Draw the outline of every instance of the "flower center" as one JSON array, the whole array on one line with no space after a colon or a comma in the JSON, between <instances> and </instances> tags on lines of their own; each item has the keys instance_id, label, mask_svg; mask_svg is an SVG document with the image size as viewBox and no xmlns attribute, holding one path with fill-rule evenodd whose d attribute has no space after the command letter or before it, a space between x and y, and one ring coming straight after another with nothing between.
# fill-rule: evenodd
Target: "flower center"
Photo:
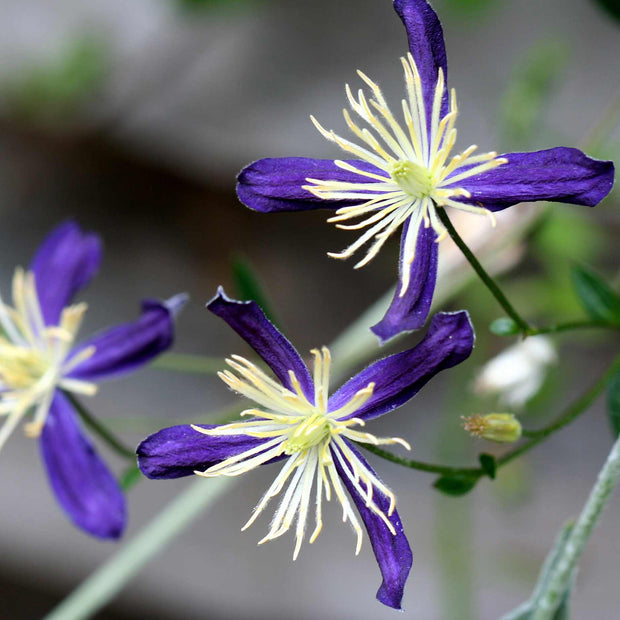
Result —
<instances>
[{"instance_id":1,"label":"flower center","mask_svg":"<svg viewBox=\"0 0 620 620\"><path fill-rule=\"evenodd\" d=\"M419 199L430 196L434 188L434 186L431 172L427 168L409 160L400 160L394 162L389 165L388 170L391 178L403 191L414 199Z\"/></svg>"},{"instance_id":2,"label":"flower center","mask_svg":"<svg viewBox=\"0 0 620 620\"><path fill-rule=\"evenodd\" d=\"M32 410L35 418L25 427L26 434L33 437L39 436L45 422L56 387L90 396L96 392L96 385L64 376L95 352L93 348L87 348L68 358L86 309L86 304L79 304L62 309L59 325L45 325L37 293L33 274L17 268L13 280L13 307L8 306L0 298L0 325L3 333L0 337L0 415L7 416L4 424L0 430L0 448L2 447L21 418Z\"/></svg>"},{"instance_id":3,"label":"flower center","mask_svg":"<svg viewBox=\"0 0 620 620\"><path fill-rule=\"evenodd\" d=\"M241 415L253 419L212 428L192 427L208 437L243 436L263 440L246 451L228 458L198 474L205 477L236 476L284 455L288 456L281 471L256 507L252 516L242 529L248 528L258 517L271 499L280 493L288 482L288 487L271 523L270 531L260 542L275 539L290 529L293 522L297 521L294 560L304 539L312 492L315 485L316 526L310 538L311 544L322 529L322 498L330 499L333 490L343 509L343 519L350 521L357 535L356 554L361 548L362 528L347 496L341 478L345 478L350 486L365 499L366 507L378 516L393 535L396 531L389 518L395 508L395 497L351 447L349 441L378 445L398 443L409 449L408 443L399 438L379 438L351 427L364 425L364 421L353 416L373 394L374 382L353 394L349 401L331 411L328 402L330 355L326 347L319 351L314 349L314 402L306 395L293 371L289 370L290 388L285 388L247 360L239 356L234 356L226 362L237 374L227 370L218 374L230 388L258 403L261 408L245 410ZM383 497L388 508L383 510L376 504L376 494Z\"/></svg>"}]
</instances>

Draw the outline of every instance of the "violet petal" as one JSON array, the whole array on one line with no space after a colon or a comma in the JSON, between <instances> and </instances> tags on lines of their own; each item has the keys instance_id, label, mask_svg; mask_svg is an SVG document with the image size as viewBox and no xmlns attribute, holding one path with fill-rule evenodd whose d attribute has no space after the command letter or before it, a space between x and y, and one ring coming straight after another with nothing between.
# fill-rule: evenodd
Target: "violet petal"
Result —
<instances>
[{"instance_id":1,"label":"violet petal","mask_svg":"<svg viewBox=\"0 0 620 620\"><path fill-rule=\"evenodd\" d=\"M71 220L58 226L48 235L39 248L31 264L31 268L35 277L35 283L44 320L49 325L57 325L63 308L70 304L76 293L88 284L99 268L102 257L101 241L97 235L90 233L83 233L78 225Z\"/></svg>"},{"instance_id":2,"label":"violet petal","mask_svg":"<svg viewBox=\"0 0 620 620\"><path fill-rule=\"evenodd\" d=\"M404 532L399 515L396 509L388 519L396 531L395 535L390 532L382 519L366 507L366 498L360 495L344 472L338 459L334 457L334 462L343 483L347 489L365 525L383 580L376 596L380 602L392 608L400 610L405 584L411 568L413 560L412 552ZM389 507L389 499L379 490L375 488L373 492L373 500L379 509L387 515ZM376 474L364 458L354 446L347 442L350 448L366 466L369 470Z\"/></svg>"},{"instance_id":3,"label":"violet petal","mask_svg":"<svg viewBox=\"0 0 620 620\"><path fill-rule=\"evenodd\" d=\"M73 352L73 356L88 347L95 347L94 355L86 359L68 374L69 377L90 381L125 373L145 364L170 347L173 341L174 329L174 316L178 309L180 296L176 296L167 302L162 302L155 300L145 300L142 305L142 314L137 320L107 329L82 342Z\"/></svg>"},{"instance_id":4,"label":"violet petal","mask_svg":"<svg viewBox=\"0 0 620 620\"><path fill-rule=\"evenodd\" d=\"M137 448L138 466L144 475L152 479L171 479L192 475L197 471L203 471L226 459L256 447L271 439L256 438L245 435L207 436L188 425L178 425L163 429L145 439ZM215 425L199 425L204 428L215 428Z\"/></svg>"},{"instance_id":5,"label":"violet petal","mask_svg":"<svg viewBox=\"0 0 620 620\"><path fill-rule=\"evenodd\" d=\"M424 0L394 0L394 8L404 24L407 32L409 47L411 53L416 63L421 79L428 125L430 126L430 116L435 88L438 78L438 69L442 69L447 85L447 60L442 27L436 14L429 4ZM447 97L445 95L440 116L444 116L447 111Z\"/></svg>"},{"instance_id":6,"label":"violet petal","mask_svg":"<svg viewBox=\"0 0 620 620\"><path fill-rule=\"evenodd\" d=\"M360 199L352 200L326 200L317 197L301 186L308 185L308 178L327 180L345 181L355 183L374 182L372 179L344 170L336 165L334 161L330 160L296 157L288 158L268 158L259 160L244 168L238 176L237 194L242 203L254 210L264 213L278 211L297 211L326 208L333 209L361 203ZM386 174L366 162L356 160L347 162L357 168L378 174Z\"/></svg>"},{"instance_id":7,"label":"violet petal","mask_svg":"<svg viewBox=\"0 0 620 620\"><path fill-rule=\"evenodd\" d=\"M614 181L614 167L612 161L604 161L590 158L578 149L565 147L558 147L534 152L518 153L510 153L500 156L507 158L508 162L492 170L454 184L471 192L471 198L461 201L484 207L493 211L498 211L517 203L544 200L590 206L595 206L610 192Z\"/></svg>"},{"instance_id":8,"label":"violet petal","mask_svg":"<svg viewBox=\"0 0 620 620\"><path fill-rule=\"evenodd\" d=\"M416 330L423 326L430 310L437 277L438 245L435 240L436 234L432 227L427 228L421 227L418 236L415 259L410 266L405 265L403 261L404 245L409 223L407 220L403 229L401 240L401 253L399 266L400 276L394 296L390 305L382 320L371 328L383 343L402 332ZM399 294L404 268L408 268L410 272L410 282L404 296L400 297Z\"/></svg>"},{"instance_id":9,"label":"violet petal","mask_svg":"<svg viewBox=\"0 0 620 620\"><path fill-rule=\"evenodd\" d=\"M66 397L57 391L54 397L41 437L41 449L51 485L58 501L73 522L80 528L97 537L115 539L121 537L126 521L126 512L124 496L115 478L98 455L92 445L82 433L76 415Z\"/></svg>"},{"instance_id":10,"label":"violet petal","mask_svg":"<svg viewBox=\"0 0 620 620\"><path fill-rule=\"evenodd\" d=\"M222 287L219 287L217 294L206 306L209 310L224 320L250 345L267 364L285 387L293 389L289 375L289 369L294 372L300 384L305 395L310 402L314 402L314 386L312 377L307 367L298 353L292 345L267 318L256 302L252 301L239 301L228 298Z\"/></svg>"},{"instance_id":11,"label":"violet petal","mask_svg":"<svg viewBox=\"0 0 620 620\"><path fill-rule=\"evenodd\" d=\"M400 406L415 395L429 380L442 370L452 367L466 359L473 349L474 339L473 329L467 311L461 311L454 313L439 313L434 316L425 337L416 347L385 358L371 365L350 380L330 397L328 407L329 411L334 411L346 404L357 392L374 381L375 385L372 397L350 416L367 420L384 414Z\"/></svg>"}]
</instances>

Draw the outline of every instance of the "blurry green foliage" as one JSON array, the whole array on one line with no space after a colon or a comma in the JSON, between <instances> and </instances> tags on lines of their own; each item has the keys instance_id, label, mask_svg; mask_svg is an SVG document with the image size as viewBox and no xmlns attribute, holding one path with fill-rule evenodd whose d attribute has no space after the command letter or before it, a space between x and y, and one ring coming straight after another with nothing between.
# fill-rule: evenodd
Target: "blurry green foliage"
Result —
<instances>
[{"instance_id":1,"label":"blurry green foliage","mask_svg":"<svg viewBox=\"0 0 620 620\"><path fill-rule=\"evenodd\" d=\"M584 309L592 319L605 322L616 325L620 325L620 298L603 279L592 271L583 266L578 265L573 268L572 274L575 291Z\"/></svg>"},{"instance_id":2,"label":"blurry green foliage","mask_svg":"<svg viewBox=\"0 0 620 620\"><path fill-rule=\"evenodd\" d=\"M479 15L483 12L495 7L499 4L499 0L443 0L447 10L451 10L463 14L474 14Z\"/></svg>"},{"instance_id":3,"label":"blurry green foliage","mask_svg":"<svg viewBox=\"0 0 620 620\"><path fill-rule=\"evenodd\" d=\"M608 399L607 397L608 415L613 435L616 439L620 434L620 372L617 372L610 382L608 389Z\"/></svg>"},{"instance_id":4,"label":"blurry green foliage","mask_svg":"<svg viewBox=\"0 0 620 620\"><path fill-rule=\"evenodd\" d=\"M233 261L232 266L233 278L238 296L241 300L248 301L253 300L260 306L267 317L273 323L277 325L274 314L272 310L272 306L256 273L250 262L245 257L237 256Z\"/></svg>"},{"instance_id":5,"label":"blurry green foliage","mask_svg":"<svg viewBox=\"0 0 620 620\"><path fill-rule=\"evenodd\" d=\"M234 9L234 10L247 8L265 0L174 0L174 2L182 13L188 14L205 13L215 9L219 10L223 9L227 10Z\"/></svg>"},{"instance_id":6,"label":"blurry green foliage","mask_svg":"<svg viewBox=\"0 0 620 620\"><path fill-rule=\"evenodd\" d=\"M512 148L528 146L532 142L548 103L568 58L569 50L568 44L560 40L546 39L530 48L524 58L514 67L509 85L502 99L500 110L500 121L503 137Z\"/></svg>"},{"instance_id":7,"label":"blurry green foliage","mask_svg":"<svg viewBox=\"0 0 620 620\"><path fill-rule=\"evenodd\" d=\"M594 0L598 5L602 7L612 16L619 20L620 20L620 0Z\"/></svg>"},{"instance_id":8,"label":"blurry green foliage","mask_svg":"<svg viewBox=\"0 0 620 620\"><path fill-rule=\"evenodd\" d=\"M101 41L94 38L81 38L68 45L66 49L54 58L42 60L29 68L20 68L19 74L11 77L0 86L6 97L10 112L31 120L57 120L74 114L76 107L102 83L108 66L108 54Z\"/></svg>"}]
</instances>

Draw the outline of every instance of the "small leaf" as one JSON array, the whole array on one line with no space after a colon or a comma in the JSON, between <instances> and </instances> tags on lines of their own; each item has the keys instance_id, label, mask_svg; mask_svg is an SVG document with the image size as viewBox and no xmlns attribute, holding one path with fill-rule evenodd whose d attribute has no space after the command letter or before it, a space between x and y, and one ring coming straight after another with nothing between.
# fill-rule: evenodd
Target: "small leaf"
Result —
<instances>
[{"instance_id":1,"label":"small leaf","mask_svg":"<svg viewBox=\"0 0 620 620\"><path fill-rule=\"evenodd\" d=\"M608 397L607 402L609 419L613 435L617 438L620 434L620 371L618 371L612 378L609 384L608 391Z\"/></svg>"},{"instance_id":2,"label":"small leaf","mask_svg":"<svg viewBox=\"0 0 620 620\"><path fill-rule=\"evenodd\" d=\"M509 336L514 335L520 333L521 329L514 320L508 317L502 317L494 320L491 324L489 328L492 333L499 336Z\"/></svg>"},{"instance_id":3,"label":"small leaf","mask_svg":"<svg viewBox=\"0 0 620 620\"><path fill-rule=\"evenodd\" d=\"M590 316L595 320L602 321L616 325L620 324L620 297L610 288L608 284L592 271L582 266L576 266L573 270L573 284L577 295L583 307Z\"/></svg>"},{"instance_id":4,"label":"small leaf","mask_svg":"<svg viewBox=\"0 0 620 620\"><path fill-rule=\"evenodd\" d=\"M269 302L262 286L254 270L245 258L238 256L233 260L232 267L234 281L237 292L241 299L246 301L253 300L260 306L267 317L275 324L277 324Z\"/></svg>"},{"instance_id":5,"label":"small leaf","mask_svg":"<svg viewBox=\"0 0 620 620\"><path fill-rule=\"evenodd\" d=\"M494 455L483 453L479 455L479 461L482 468L485 472L488 477L495 480L496 474L496 463Z\"/></svg>"},{"instance_id":6,"label":"small leaf","mask_svg":"<svg viewBox=\"0 0 620 620\"><path fill-rule=\"evenodd\" d=\"M433 485L436 489L448 495L455 496L461 496L466 494L474 488L478 480L477 477L454 475L456 476L442 476L435 481Z\"/></svg>"}]
</instances>

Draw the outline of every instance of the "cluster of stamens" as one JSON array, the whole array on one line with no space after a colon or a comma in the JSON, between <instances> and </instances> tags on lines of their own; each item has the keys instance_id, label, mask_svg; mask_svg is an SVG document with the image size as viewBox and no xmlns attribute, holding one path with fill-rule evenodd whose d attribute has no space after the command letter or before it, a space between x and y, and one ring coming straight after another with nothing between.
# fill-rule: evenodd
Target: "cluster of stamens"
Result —
<instances>
[{"instance_id":1,"label":"cluster of stamens","mask_svg":"<svg viewBox=\"0 0 620 620\"><path fill-rule=\"evenodd\" d=\"M373 394L374 382L359 391L345 405L334 411L328 411L330 353L324 346L321 351L314 349L314 403L307 398L294 372L289 370L291 390L284 387L246 359L236 355L226 361L237 374L227 370L218 375L234 391L256 402L262 408L243 411L241 416L251 416L251 420L205 429L194 425L195 430L209 436L245 435L266 440L260 445L225 460L197 474L204 477L237 476L283 455L288 456L280 472L255 508L252 516L242 529L250 527L272 499L288 485L274 516L268 533L258 544L275 539L287 532L296 519L296 542L294 554L296 560L305 535L312 494L314 486L315 527L308 542L314 542L322 529L322 499L330 500L333 490L343 509L343 522L349 521L357 536L356 554L361 550L362 529L339 476L345 476L358 493L365 498L366 507L380 517L392 534L396 532L389 518L395 507L395 496L359 458L344 439L376 445L398 443L410 450L408 443L399 438L382 438L351 428L364 425L364 421L352 416ZM389 500L387 512L380 509L374 499L377 492Z\"/></svg>"},{"instance_id":2,"label":"cluster of stamens","mask_svg":"<svg viewBox=\"0 0 620 620\"><path fill-rule=\"evenodd\" d=\"M80 394L93 395L98 388L93 384L64 376L94 353L94 348L86 348L76 355L68 357L87 308L85 304L79 304L63 309L58 326L45 325L38 298L33 274L18 268L14 274L12 291L14 307L7 306L0 298L0 324L2 331L0 338L0 415L5 415L6 419L0 431L0 449L22 418L31 410L35 416L25 427L26 435L38 438L43 428L56 386Z\"/></svg>"},{"instance_id":3,"label":"cluster of stamens","mask_svg":"<svg viewBox=\"0 0 620 620\"><path fill-rule=\"evenodd\" d=\"M441 118L442 107L448 96L443 73L440 67L431 110L425 110L422 82L413 57L402 58L408 97L401 101L406 130L401 126L390 110L378 85L359 70L358 74L371 90L373 97L369 101L361 89L356 100L347 84L346 93L350 107L372 130L359 127L345 108L343 112L347 126L364 145L359 145L323 128L315 118L310 117L322 135L345 151L379 169L377 174L337 159L336 166L365 178L359 183L309 178L304 188L320 199L331 200L360 200L359 204L341 208L327 221L336 223L337 227L348 230L368 229L352 244L341 253L329 253L333 258L347 259L365 244L371 243L364 258L356 264L355 269L364 266L377 254L387 239L408 219L409 224L404 244L403 258L405 265L411 265L415 257L417 237L421 226L434 228L439 242L447 233L435 210L441 206L489 216L494 225L493 214L482 206L469 205L458 200L471 198L470 191L458 186L461 181L507 163L506 158L498 158L495 152L473 155L478 146L473 145L449 159L457 134L454 126L457 114L456 95L454 89L450 92L448 112ZM400 294L404 296L409 284L409 269L404 269ZM353 224L339 223L359 217L366 218Z\"/></svg>"}]
</instances>

